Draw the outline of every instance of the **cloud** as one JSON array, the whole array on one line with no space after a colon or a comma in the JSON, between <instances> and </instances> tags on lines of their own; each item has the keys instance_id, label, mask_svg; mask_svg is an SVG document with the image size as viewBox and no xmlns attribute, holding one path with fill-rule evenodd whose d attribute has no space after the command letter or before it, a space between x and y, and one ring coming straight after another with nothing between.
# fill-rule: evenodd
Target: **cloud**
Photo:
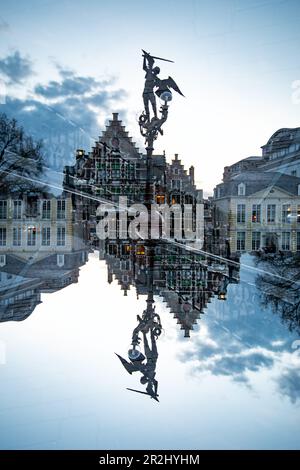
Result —
<instances>
[{"instance_id":1,"label":"cloud","mask_svg":"<svg viewBox=\"0 0 300 470\"><path fill-rule=\"evenodd\" d=\"M125 95L124 89L111 89L115 79L111 78L103 80L98 80L93 77L77 75L74 71L56 65L59 72L59 80L37 85L34 90L35 94L33 98L22 100L17 98L7 97L5 105L0 108L11 117L16 118L26 131L36 139L44 139L46 152L50 166L54 160L54 167L61 170L65 164L73 164L74 153L77 148L84 148L88 151L99 133L99 126L98 119L100 114L109 117L115 109L116 103L120 103Z\"/></svg>"},{"instance_id":2,"label":"cloud","mask_svg":"<svg viewBox=\"0 0 300 470\"><path fill-rule=\"evenodd\" d=\"M97 106L102 106L103 101L108 99L107 98L111 100L120 100L126 97L127 94L126 94L125 90L120 89L120 90L110 92L104 91L105 92L95 94L89 97L86 101L92 105Z\"/></svg>"},{"instance_id":3,"label":"cloud","mask_svg":"<svg viewBox=\"0 0 300 470\"><path fill-rule=\"evenodd\" d=\"M292 403L297 403L300 399L300 374L299 361L297 364L289 365L277 380L279 391L282 396L288 396Z\"/></svg>"},{"instance_id":4,"label":"cloud","mask_svg":"<svg viewBox=\"0 0 300 470\"><path fill-rule=\"evenodd\" d=\"M51 99L71 96L82 95L90 91L95 88L98 84L94 78L90 77L79 77L74 76L65 78L62 82L55 81L51 81L46 85L37 85L34 90L37 94L46 98Z\"/></svg>"},{"instance_id":5,"label":"cloud","mask_svg":"<svg viewBox=\"0 0 300 470\"><path fill-rule=\"evenodd\" d=\"M94 108L98 108L102 111L105 110L108 114L112 109L112 101L120 102L126 94L123 89L109 90L106 88L112 85L116 79L110 78L103 80L98 80L93 77L77 75L74 71L64 68L56 64L61 79L57 81L51 81L46 84L37 84L34 90L37 96L37 102L41 99L46 101L49 107L69 122L73 123L77 127L90 133L94 133L98 134L97 123L98 114Z\"/></svg>"},{"instance_id":6,"label":"cloud","mask_svg":"<svg viewBox=\"0 0 300 470\"><path fill-rule=\"evenodd\" d=\"M243 351L243 350L230 353L225 353L223 350L223 354L216 350L213 352L213 348L202 348L201 353L208 352L208 355L198 356L198 352L193 356L190 355L190 360L194 360L193 374L203 373L208 372L215 376L230 376L234 381L248 383L247 372L255 372L262 368L269 368L273 366L274 362L274 358L270 352L266 350L262 350L252 349Z\"/></svg>"},{"instance_id":7,"label":"cloud","mask_svg":"<svg viewBox=\"0 0 300 470\"><path fill-rule=\"evenodd\" d=\"M200 328L199 335L195 340L193 346L190 345L188 350L183 350L179 358L184 362L190 362L192 367L190 372L194 375L209 373L215 376L223 376L230 377L233 381L249 385L248 372L256 372L263 368L270 369L274 364L277 353L265 347L247 345L231 336L230 341L227 332L221 329L214 329L211 331L207 326L204 328Z\"/></svg>"},{"instance_id":8,"label":"cloud","mask_svg":"<svg viewBox=\"0 0 300 470\"><path fill-rule=\"evenodd\" d=\"M0 32L5 32L9 30L10 29L9 25L4 19L0 17Z\"/></svg>"},{"instance_id":9,"label":"cloud","mask_svg":"<svg viewBox=\"0 0 300 470\"><path fill-rule=\"evenodd\" d=\"M116 78L112 77L102 80L98 80L90 76L84 76L78 75L73 71L69 69L66 69L55 63L57 69L58 69L61 80L57 81L51 81L47 84L37 84L34 90L36 94L49 100L54 100L73 97L78 97L98 106L102 104L105 99L119 99L120 95L124 96L125 92L124 90L107 91L106 88L114 84Z\"/></svg>"},{"instance_id":10,"label":"cloud","mask_svg":"<svg viewBox=\"0 0 300 470\"><path fill-rule=\"evenodd\" d=\"M273 365L274 361L273 357L266 351L261 351L249 350L242 353L223 356L217 355L213 357L209 364L204 365L204 367L208 367L209 371L214 375L232 376L236 380L240 381L245 380L244 374L249 371L258 371L261 367L269 368ZM202 369L201 362L198 370Z\"/></svg>"},{"instance_id":11,"label":"cloud","mask_svg":"<svg viewBox=\"0 0 300 470\"><path fill-rule=\"evenodd\" d=\"M14 53L5 57L0 60L0 70L9 80L9 84L16 83L20 83L30 76L33 75L32 62L28 57L22 57L19 51L15 51Z\"/></svg>"}]
</instances>

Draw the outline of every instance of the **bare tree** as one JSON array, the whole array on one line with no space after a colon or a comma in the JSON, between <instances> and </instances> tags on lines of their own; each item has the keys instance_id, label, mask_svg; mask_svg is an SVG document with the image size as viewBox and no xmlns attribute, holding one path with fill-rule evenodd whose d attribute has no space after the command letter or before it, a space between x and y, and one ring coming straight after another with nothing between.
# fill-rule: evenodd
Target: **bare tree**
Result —
<instances>
[{"instance_id":1,"label":"bare tree","mask_svg":"<svg viewBox=\"0 0 300 470\"><path fill-rule=\"evenodd\" d=\"M300 256L284 256L280 255L264 256L263 258L257 257L256 264L266 272L259 275L256 279L256 286L260 291L262 306L271 306L274 312L280 314L282 320L288 327L291 331L295 330L300 333Z\"/></svg>"},{"instance_id":2,"label":"bare tree","mask_svg":"<svg viewBox=\"0 0 300 470\"><path fill-rule=\"evenodd\" d=\"M23 138L23 132L22 128L18 127L16 119L9 119L3 112L0 116L0 164L5 156L6 151L13 151L13 152L17 150L18 145Z\"/></svg>"},{"instance_id":3,"label":"bare tree","mask_svg":"<svg viewBox=\"0 0 300 470\"><path fill-rule=\"evenodd\" d=\"M25 134L23 128L18 125L16 119L10 119L4 114L0 114L0 178L1 190L3 191L18 187L22 190L31 186L30 180L38 177L42 173L43 168L42 141L34 142L33 139Z\"/></svg>"}]
</instances>

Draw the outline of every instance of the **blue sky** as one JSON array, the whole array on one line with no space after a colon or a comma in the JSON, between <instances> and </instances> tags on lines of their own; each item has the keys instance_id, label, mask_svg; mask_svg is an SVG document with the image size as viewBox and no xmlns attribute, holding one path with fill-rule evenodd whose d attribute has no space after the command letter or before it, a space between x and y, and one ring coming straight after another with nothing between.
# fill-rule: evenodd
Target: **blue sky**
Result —
<instances>
[{"instance_id":1,"label":"blue sky","mask_svg":"<svg viewBox=\"0 0 300 470\"><path fill-rule=\"evenodd\" d=\"M108 80L107 93L116 93L111 101L106 94L105 107L94 109L98 118L99 130L111 112L120 110L132 135L140 144L137 117L142 108L143 73L140 48L157 55L175 60L175 64L161 63L161 77L172 75L187 98L174 97L164 135L156 144L157 152L165 150L170 159L175 152L179 153L186 166L195 165L198 185L208 192L220 181L224 166L249 155L260 155L260 148L279 127L299 127L300 115L300 100L295 96L300 78L299 41L300 2L296 0L188 0L184 2L170 1L119 1L109 2L101 0L29 1L1 1L0 16L0 60L18 51L23 59L30 60L32 72L18 83L8 83L2 68L2 80L6 81L7 94L24 99L37 98L33 88L38 84L45 86L52 80L63 81L56 64L64 70L72 70L73 75L93 78L98 81ZM98 137L93 129L92 137Z\"/></svg>"}]
</instances>

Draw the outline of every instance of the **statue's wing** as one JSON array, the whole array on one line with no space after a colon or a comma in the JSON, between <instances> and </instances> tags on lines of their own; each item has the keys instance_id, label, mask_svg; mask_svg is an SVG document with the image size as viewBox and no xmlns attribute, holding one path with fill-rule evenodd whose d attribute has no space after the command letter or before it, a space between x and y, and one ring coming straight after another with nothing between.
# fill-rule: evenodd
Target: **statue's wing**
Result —
<instances>
[{"instance_id":1,"label":"statue's wing","mask_svg":"<svg viewBox=\"0 0 300 470\"><path fill-rule=\"evenodd\" d=\"M180 89L179 88L174 80L169 75L168 79L162 80L162 82L166 82L163 84L166 85L168 87L173 89L177 92L182 96L184 96Z\"/></svg>"},{"instance_id":2,"label":"statue's wing","mask_svg":"<svg viewBox=\"0 0 300 470\"><path fill-rule=\"evenodd\" d=\"M116 353L115 353L129 374L133 374L131 373L134 372L138 370L133 364L127 361L119 355Z\"/></svg>"}]
</instances>

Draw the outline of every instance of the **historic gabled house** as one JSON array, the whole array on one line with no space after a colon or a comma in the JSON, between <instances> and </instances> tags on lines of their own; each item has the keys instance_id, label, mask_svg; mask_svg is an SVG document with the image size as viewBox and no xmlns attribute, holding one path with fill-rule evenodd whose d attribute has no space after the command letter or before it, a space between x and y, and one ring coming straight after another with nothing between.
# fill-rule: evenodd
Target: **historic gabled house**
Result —
<instances>
[{"instance_id":1,"label":"historic gabled house","mask_svg":"<svg viewBox=\"0 0 300 470\"><path fill-rule=\"evenodd\" d=\"M143 196L145 189L146 177L145 172L146 168L144 159L138 150L122 123L118 118L118 114L114 113L113 118L92 149L87 155L84 150L77 150L75 166L65 166L65 187L99 199L101 198L109 201L118 202L120 195L127 196L129 202L135 202L143 200Z\"/></svg>"},{"instance_id":2,"label":"historic gabled house","mask_svg":"<svg viewBox=\"0 0 300 470\"><path fill-rule=\"evenodd\" d=\"M203 199L203 191L196 188L194 180L194 166L190 166L188 174L181 162L182 161L178 158L178 154L175 154L175 158L167 166L167 183L169 203L172 204L190 204L201 203Z\"/></svg>"},{"instance_id":3,"label":"historic gabled house","mask_svg":"<svg viewBox=\"0 0 300 470\"><path fill-rule=\"evenodd\" d=\"M127 196L127 205L146 202L146 191L151 191L150 198L151 202L158 204L191 204L195 213L196 204L203 201L202 191L197 189L194 183L194 167L190 168L189 173L185 170L177 154L170 164L167 163L165 154L161 155L154 154L151 158L151 172L147 173L146 155L141 154L132 140L118 116L118 113L113 113L113 117L89 154L79 148L76 153L76 161L74 165L65 167L64 186L65 190L73 194L73 206L82 214L85 220L95 219L96 210L100 203L109 201L117 205L120 196Z\"/></svg>"}]
</instances>

